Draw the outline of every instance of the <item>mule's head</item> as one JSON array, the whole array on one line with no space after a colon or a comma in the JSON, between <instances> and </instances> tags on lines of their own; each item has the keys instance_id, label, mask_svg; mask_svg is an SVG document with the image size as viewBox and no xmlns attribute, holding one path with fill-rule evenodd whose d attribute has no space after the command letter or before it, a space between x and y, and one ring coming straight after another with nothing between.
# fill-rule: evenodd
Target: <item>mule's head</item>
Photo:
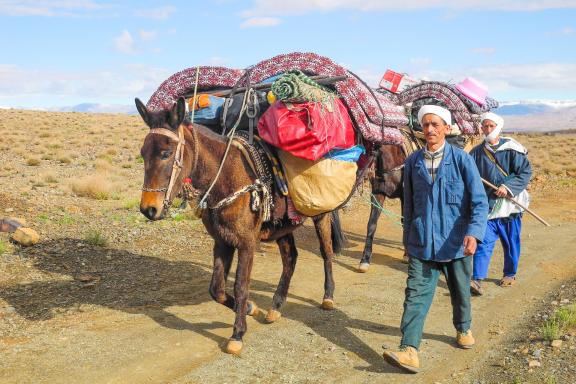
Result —
<instances>
[{"instance_id":1,"label":"mule's head","mask_svg":"<svg viewBox=\"0 0 576 384\"><path fill-rule=\"evenodd\" d=\"M141 101L136 98L135 102L138 111L150 130L140 151L144 161L145 172L140 205L140 210L149 220L158 220L164 217L172 200L182 188L183 179L187 176L190 171L185 165L184 156L185 149L184 136L185 101L181 97L171 109L155 112L149 111Z\"/></svg>"}]
</instances>

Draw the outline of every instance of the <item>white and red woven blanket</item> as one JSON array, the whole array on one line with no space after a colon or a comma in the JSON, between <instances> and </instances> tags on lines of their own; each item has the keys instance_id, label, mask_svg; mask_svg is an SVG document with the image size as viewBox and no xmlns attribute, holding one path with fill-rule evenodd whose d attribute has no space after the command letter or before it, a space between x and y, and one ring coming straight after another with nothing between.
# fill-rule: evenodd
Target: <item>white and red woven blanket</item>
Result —
<instances>
[{"instance_id":1,"label":"white and red woven blanket","mask_svg":"<svg viewBox=\"0 0 576 384\"><path fill-rule=\"evenodd\" d=\"M404 111L404 107L396 104L391 100L377 93L371 92L370 88L344 68L328 58L312 53L300 53L296 52L277 56L261 62L247 70L242 70L219 67L202 66L199 70L198 89L204 89L221 87L226 88L231 88L235 85L244 86L248 83L255 84L261 81L291 69L298 69L308 74L328 76L332 77L345 75L348 79L336 83L335 87L345 103L358 128L365 140L376 143L393 144L401 144L403 139L398 127L408 125L408 119ZM147 107L152 110L158 110L170 108L179 97L193 90L196 77L196 66L176 73L163 82L148 101Z\"/></svg>"}]
</instances>

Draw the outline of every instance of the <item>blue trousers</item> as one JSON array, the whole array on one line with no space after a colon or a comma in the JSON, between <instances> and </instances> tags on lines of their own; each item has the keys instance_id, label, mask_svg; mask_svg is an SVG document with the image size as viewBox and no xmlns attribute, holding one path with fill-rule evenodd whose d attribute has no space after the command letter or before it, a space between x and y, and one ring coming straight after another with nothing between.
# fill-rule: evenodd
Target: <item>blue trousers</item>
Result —
<instances>
[{"instance_id":1,"label":"blue trousers","mask_svg":"<svg viewBox=\"0 0 576 384\"><path fill-rule=\"evenodd\" d=\"M402 334L401 346L411 346L418 349L420 345L425 321L432 302L440 274L444 274L449 289L453 311L453 324L457 331L464 332L470 330L471 320L470 281L472 269L471 257L465 257L446 262L425 261L414 257L410 257L408 271L407 284L405 292L404 310L400 326Z\"/></svg>"},{"instance_id":2,"label":"blue trousers","mask_svg":"<svg viewBox=\"0 0 576 384\"><path fill-rule=\"evenodd\" d=\"M512 219L506 218L500 218L488 220L484 240L478 246L473 258L473 280L480 280L486 278L488 274L488 270L496 240L500 239L504 253L504 261L503 276L515 276L517 272L520 255L521 216Z\"/></svg>"}]
</instances>

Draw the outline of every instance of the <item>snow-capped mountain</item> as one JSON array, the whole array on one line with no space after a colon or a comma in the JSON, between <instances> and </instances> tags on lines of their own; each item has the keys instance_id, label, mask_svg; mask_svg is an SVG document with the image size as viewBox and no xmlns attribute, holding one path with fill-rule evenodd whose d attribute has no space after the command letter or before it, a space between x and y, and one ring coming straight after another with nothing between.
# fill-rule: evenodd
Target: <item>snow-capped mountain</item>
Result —
<instances>
[{"instance_id":1,"label":"snow-capped mountain","mask_svg":"<svg viewBox=\"0 0 576 384\"><path fill-rule=\"evenodd\" d=\"M527 100L523 101L511 101L501 102L499 108L495 112L504 115L519 115L538 114L562 110L568 108L576 107L576 100Z\"/></svg>"},{"instance_id":2,"label":"snow-capped mountain","mask_svg":"<svg viewBox=\"0 0 576 384\"><path fill-rule=\"evenodd\" d=\"M499 107L493 111L503 116L505 120L504 131L552 131L570 129L576 128L576 100L528 100L524 101L519 101L501 102Z\"/></svg>"}]
</instances>

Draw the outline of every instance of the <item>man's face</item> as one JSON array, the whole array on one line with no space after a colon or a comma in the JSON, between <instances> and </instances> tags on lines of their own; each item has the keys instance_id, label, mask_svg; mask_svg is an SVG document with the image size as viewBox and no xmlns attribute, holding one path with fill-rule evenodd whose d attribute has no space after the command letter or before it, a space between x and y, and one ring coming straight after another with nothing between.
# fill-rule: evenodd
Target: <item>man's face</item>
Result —
<instances>
[{"instance_id":1,"label":"man's face","mask_svg":"<svg viewBox=\"0 0 576 384\"><path fill-rule=\"evenodd\" d=\"M494 121L487 119L486 119L482 121L481 129L484 134L484 135L488 136L497 126L497 125Z\"/></svg>"},{"instance_id":2,"label":"man's face","mask_svg":"<svg viewBox=\"0 0 576 384\"><path fill-rule=\"evenodd\" d=\"M444 122L442 118L437 115L429 113L423 116L421 125L424 133L426 142L427 142L428 146L442 145L445 139L446 134L449 130L449 126Z\"/></svg>"}]
</instances>

